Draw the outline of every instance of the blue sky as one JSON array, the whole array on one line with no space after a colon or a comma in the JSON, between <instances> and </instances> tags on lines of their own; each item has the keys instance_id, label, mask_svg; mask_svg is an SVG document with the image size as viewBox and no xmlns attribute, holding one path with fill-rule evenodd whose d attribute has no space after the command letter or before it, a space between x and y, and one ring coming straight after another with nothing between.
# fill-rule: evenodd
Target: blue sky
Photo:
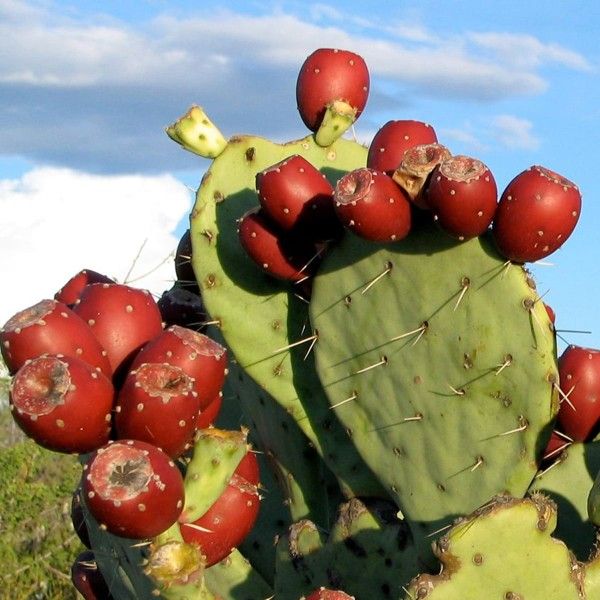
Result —
<instances>
[{"instance_id":1,"label":"blue sky","mask_svg":"<svg viewBox=\"0 0 600 600\"><path fill-rule=\"evenodd\" d=\"M183 151L165 136L163 129L193 103L201 104L226 136L252 132L282 141L306 134L295 108L294 84L302 60L317 47L340 47L360 53L366 60L373 78L369 102L355 129L358 139L366 144L378 128L389 119L419 119L433 124L439 139L455 153L474 155L490 167L501 191L518 172L539 163L574 181L583 192L582 217L571 239L542 266L533 266L540 292L556 311L558 328L593 332L562 334L569 342L600 348L600 314L596 308L600 276L597 226L600 222L597 146L600 130L599 50L600 10L596 2L475 2L395 2L383 10L380 3L345 2L119 1L0 0L0 112L0 264L12 293L0 302L0 320L4 321L15 311L53 293L69 275L85 265L122 279L135 257L139 276L161 264L149 279L139 281L156 291L167 288L173 276L166 258L184 228L193 192L209 163Z\"/></svg>"}]
</instances>

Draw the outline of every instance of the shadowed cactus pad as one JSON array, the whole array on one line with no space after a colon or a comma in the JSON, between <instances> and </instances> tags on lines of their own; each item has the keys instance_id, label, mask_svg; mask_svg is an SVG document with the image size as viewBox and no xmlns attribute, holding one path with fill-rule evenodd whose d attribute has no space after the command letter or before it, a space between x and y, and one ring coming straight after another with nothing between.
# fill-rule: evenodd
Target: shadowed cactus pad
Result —
<instances>
[{"instance_id":1,"label":"shadowed cactus pad","mask_svg":"<svg viewBox=\"0 0 600 600\"><path fill-rule=\"evenodd\" d=\"M597 541L597 532L588 515L588 498L596 477L600 470L600 441L586 443L574 443L568 446L551 466L538 474L530 486L530 491L540 492L550 497L558 506L559 517L555 536L564 541L580 560L585 560L590 556Z\"/></svg>"},{"instance_id":2,"label":"shadowed cactus pad","mask_svg":"<svg viewBox=\"0 0 600 600\"><path fill-rule=\"evenodd\" d=\"M392 503L379 501L364 503L358 499L354 498L339 507L338 517L326 536L311 521L303 520L291 525L287 535L280 538L277 547L276 585L274 591L279 600L295 600L320 586L344 590L358 599L381 600L401 597L402 586L408 584L414 572L422 568L408 524L398 518L397 510Z\"/></svg>"},{"instance_id":3,"label":"shadowed cactus pad","mask_svg":"<svg viewBox=\"0 0 600 600\"><path fill-rule=\"evenodd\" d=\"M376 246L350 235L327 256L314 283L310 310L312 327L319 337L315 349L318 373L331 404L363 458L395 498L408 520L433 523L452 515L466 514L502 491L523 496L537 469L536 457L548 436L547 427L556 411L556 357L548 317L524 268L503 262L485 237L458 244L431 226L416 229L407 239L390 245Z\"/></svg>"},{"instance_id":4,"label":"shadowed cactus pad","mask_svg":"<svg viewBox=\"0 0 600 600\"><path fill-rule=\"evenodd\" d=\"M205 305L212 318L218 321L221 333L241 367L289 413L345 487L360 495L382 493L381 489L347 439L343 430L331 413L316 373L312 353L305 357L310 344L308 308L300 286L287 286L267 275L246 255L239 241L237 230L238 220L249 210L259 204L255 186L256 174L294 154L303 156L333 183L346 172L365 163L366 149L357 143L342 139L326 148L319 147L311 137L284 144L277 144L259 137L240 136L230 140L224 151L215 159L200 186L191 218L192 262ZM309 336L303 345L288 347Z\"/></svg>"}]
</instances>

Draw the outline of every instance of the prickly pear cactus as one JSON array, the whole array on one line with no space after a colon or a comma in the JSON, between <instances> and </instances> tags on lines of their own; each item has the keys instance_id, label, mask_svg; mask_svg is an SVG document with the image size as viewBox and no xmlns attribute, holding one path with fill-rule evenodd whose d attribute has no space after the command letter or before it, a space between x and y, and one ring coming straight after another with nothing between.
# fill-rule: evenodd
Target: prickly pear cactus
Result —
<instances>
[{"instance_id":1,"label":"prickly pear cactus","mask_svg":"<svg viewBox=\"0 0 600 600\"><path fill-rule=\"evenodd\" d=\"M207 567L197 545L185 543L178 523L153 540L137 542L111 536L86 513L92 544L100 568L116 599L298 600L321 586L344 590L360 600L541 599L600 600L600 556L581 556L597 534L586 512L589 491L600 467L597 444L573 445L553 469L540 474L538 466L558 409L559 387L554 329L531 276L523 267L500 257L488 233L464 242L447 236L421 210L408 237L390 244L366 242L348 231L338 240L320 244L313 259L320 268L310 280L293 284L275 280L248 257L239 239L238 223L257 203L256 174L296 154L308 160L334 184L347 172L365 166L368 150L354 141L310 136L281 145L249 134L226 140L197 105L166 131L181 146L213 160L198 189L190 221L193 270L213 327L210 334L228 347L230 362L218 428L241 431L244 446L220 447L218 435L196 435L194 451L180 462L187 494L179 523L190 528L223 492L247 449L245 435L259 454L263 498L256 526L244 542L220 563ZM557 537L576 548L577 556L551 535L557 526L555 499L567 518L558 520Z\"/></svg>"}]
</instances>

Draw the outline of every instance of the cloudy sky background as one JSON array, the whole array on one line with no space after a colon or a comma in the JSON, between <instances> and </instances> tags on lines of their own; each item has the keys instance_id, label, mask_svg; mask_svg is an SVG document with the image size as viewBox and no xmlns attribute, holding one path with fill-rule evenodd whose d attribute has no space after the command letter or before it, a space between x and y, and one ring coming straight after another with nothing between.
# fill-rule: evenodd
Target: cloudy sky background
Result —
<instances>
[{"instance_id":1,"label":"cloudy sky background","mask_svg":"<svg viewBox=\"0 0 600 600\"><path fill-rule=\"evenodd\" d=\"M53 294L73 273L87 266L123 281L135 260L132 277L153 273L134 282L160 294L175 278L170 256L186 226L194 190L209 162L185 152L166 137L163 129L195 103L202 105L226 137L240 133L260 134L281 141L306 135L295 107L295 80L304 58L317 47L339 47L357 52L366 59L372 78L370 100L355 129L358 140L367 144L377 129L389 119L419 119L433 124L440 140L454 152L475 156L491 167L501 191L517 173L536 163L548 167L577 183L583 192L583 213L576 231L561 250L533 268L541 295L557 311L559 328L593 333L563 333L569 342L600 348L600 311L596 309L600 285L598 230L600 223L600 184L597 166L600 125L599 50L600 8L587 0L564 3L459 0L455 2L394 2L385 12L379 3L345 2L133 0L129 1L0 0L0 191L0 263L5 291L0 302L1 323L16 311Z\"/></svg>"}]
</instances>

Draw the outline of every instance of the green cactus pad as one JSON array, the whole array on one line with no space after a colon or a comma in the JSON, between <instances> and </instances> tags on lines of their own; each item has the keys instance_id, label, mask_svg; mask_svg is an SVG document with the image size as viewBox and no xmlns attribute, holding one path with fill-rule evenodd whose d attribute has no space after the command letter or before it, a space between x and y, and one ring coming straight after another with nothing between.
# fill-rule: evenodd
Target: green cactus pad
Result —
<instances>
[{"instance_id":1,"label":"green cactus pad","mask_svg":"<svg viewBox=\"0 0 600 600\"><path fill-rule=\"evenodd\" d=\"M359 599L382 600L401 597L403 585L407 585L420 568L417 552L407 523L399 519L394 504L387 502L378 502L368 505L355 498L340 507L338 518L327 537L309 520L300 521L291 526L288 534L280 539L277 548L278 555L277 559L275 593L278 600L295 600L320 586L343 590Z\"/></svg>"},{"instance_id":2,"label":"green cactus pad","mask_svg":"<svg viewBox=\"0 0 600 600\"><path fill-rule=\"evenodd\" d=\"M184 524L191 523L201 517L219 497L223 492L237 467L249 449L247 442L247 431L242 430L234 431L211 428L197 431L191 459L187 465L184 482L185 488L185 502L179 521Z\"/></svg>"},{"instance_id":3,"label":"green cactus pad","mask_svg":"<svg viewBox=\"0 0 600 600\"><path fill-rule=\"evenodd\" d=\"M216 598L224 600L265 600L273 595L272 589L261 577L239 551L234 550L227 558L207 569L204 574L206 587L214 593Z\"/></svg>"},{"instance_id":4,"label":"green cactus pad","mask_svg":"<svg viewBox=\"0 0 600 600\"><path fill-rule=\"evenodd\" d=\"M184 148L189 151L205 158L214 158L220 154L228 143L221 133L208 117L201 107L193 105L185 115L181 117L175 122L165 129L167 134L173 141L178 143Z\"/></svg>"},{"instance_id":5,"label":"green cactus pad","mask_svg":"<svg viewBox=\"0 0 600 600\"><path fill-rule=\"evenodd\" d=\"M101 529L96 521L83 503L84 517L91 544L98 567L102 574L113 597L119 600L137 600L141 598L151 598L156 597L156 585L143 571L146 560L146 545L137 540L132 540L116 536Z\"/></svg>"},{"instance_id":6,"label":"green cactus pad","mask_svg":"<svg viewBox=\"0 0 600 600\"><path fill-rule=\"evenodd\" d=\"M238 239L237 222L246 211L258 205L255 183L255 174L293 154L301 154L334 182L344 173L365 163L366 149L356 143L340 139L326 149L317 145L312 136L285 144L276 144L260 137L240 136L230 140L226 148L214 161L202 181L191 216L192 263L205 305L212 318L220 323L220 330L240 366L290 414L327 464L336 474L344 486L361 495L370 495L383 493L376 480L367 469L330 410L314 368L313 356L310 352L311 338L306 300L300 298L303 289L274 280L267 275L247 257Z\"/></svg>"},{"instance_id":7,"label":"green cactus pad","mask_svg":"<svg viewBox=\"0 0 600 600\"><path fill-rule=\"evenodd\" d=\"M557 372L555 347L548 316L525 269L500 259L488 238L478 238L459 244L431 225L421 225L402 242L380 246L349 235L326 258L315 279L310 309L313 330L319 332L315 351L319 376L334 410L366 462L397 501L408 520L439 526L449 517L469 513L497 493L508 491L517 497L524 494L537 470L536 458L546 442L557 403Z\"/></svg>"},{"instance_id":8,"label":"green cactus pad","mask_svg":"<svg viewBox=\"0 0 600 600\"><path fill-rule=\"evenodd\" d=\"M585 565L576 561L565 545L550 537L556 525L556 506L540 493L526 499L515 499L508 496L499 496L456 525L436 543L435 551L444 565L439 575L422 575L415 579L406 593L405 600L480 600L485 597L501 600L580 600L598 597L585 592Z\"/></svg>"},{"instance_id":9,"label":"green cactus pad","mask_svg":"<svg viewBox=\"0 0 600 600\"><path fill-rule=\"evenodd\" d=\"M273 583L275 560L275 540L286 532L290 523L300 519L309 518L328 529L330 521L328 499L324 492L327 488L327 470L322 461L294 420L272 397L241 370L235 361L230 361L229 375L225 383L223 405L216 426L229 429L238 429L243 425L249 427L249 440L257 451L261 477L261 509L255 526L240 546L241 552L268 583Z\"/></svg>"},{"instance_id":10,"label":"green cactus pad","mask_svg":"<svg viewBox=\"0 0 600 600\"><path fill-rule=\"evenodd\" d=\"M600 470L600 442L576 443L570 445L550 467L538 474L532 483L530 490L545 493L558 505L558 522L555 536L564 541L580 560L586 560L594 550L596 539L596 530L590 521L588 513L588 498L596 477Z\"/></svg>"},{"instance_id":11,"label":"green cactus pad","mask_svg":"<svg viewBox=\"0 0 600 600\"><path fill-rule=\"evenodd\" d=\"M329 474L322 460L296 422L269 394L244 373L236 363L231 363L227 386L235 396L228 404L237 406L239 415L237 423L229 421L229 427L235 427L244 424L250 428L251 439L256 438L256 446L260 451L267 468L261 470L261 474L266 473L273 474L277 481L272 483L283 493L282 500L287 507L288 523L306 518L310 518L322 527L329 527L329 514L327 498L323 491L327 485Z\"/></svg>"}]
</instances>

